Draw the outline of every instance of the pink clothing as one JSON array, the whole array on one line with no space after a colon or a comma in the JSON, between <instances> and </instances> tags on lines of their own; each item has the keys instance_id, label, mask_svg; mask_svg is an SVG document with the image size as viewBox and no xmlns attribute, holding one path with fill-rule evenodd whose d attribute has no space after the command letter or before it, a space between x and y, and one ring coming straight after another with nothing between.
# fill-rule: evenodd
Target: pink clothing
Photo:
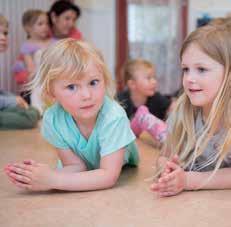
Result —
<instances>
[{"instance_id":1,"label":"pink clothing","mask_svg":"<svg viewBox=\"0 0 231 227\"><path fill-rule=\"evenodd\" d=\"M144 131L147 131L152 137L160 142L162 142L166 139L167 133L167 124L163 121L151 114L146 106L140 106L137 110L135 114L135 115L131 121L131 127L133 131L137 137Z\"/></svg>"},{"instance_id":2,"label":"pink clothing","mask_svg":"<svg viewBox=\"0 0 231 227\"><path fill-rule=\"evenodd\" d=\"M20 49L20 53L16 60L16 61L13 67L13 71L14 79L16 80L17 84L24 84L28 82L29 73L28 72L25 64L24 57L25 55L29 55L33 56L36 52L45 47L41 47L41 45L40 45L26 41L27 42L23 43ZM53 43L55 40L56 39L51 39L51 43Z\"/></svg>"}]
</instances>

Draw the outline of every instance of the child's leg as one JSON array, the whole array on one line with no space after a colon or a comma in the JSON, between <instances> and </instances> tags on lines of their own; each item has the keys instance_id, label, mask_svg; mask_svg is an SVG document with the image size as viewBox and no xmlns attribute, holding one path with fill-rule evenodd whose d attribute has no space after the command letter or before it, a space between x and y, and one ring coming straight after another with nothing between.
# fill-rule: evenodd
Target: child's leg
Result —
<instances>
[{"instance_id":1,"label":"child's leg","mask_svg":"<svg viewBox=\"0 0 231 227\"><path fill-rule=\"evenodd\" d=\"M145 106L140 106L137 111L131 123L132 124L133 120L136 124L136 127L141 129L141 131L144 130L151 134L151 136L161 142L163 142L166 138L167 130L167 126L165 122L159 119L153 115L149 112L147 107Z\"/></svg>"},{"instance_id":2,"label":"child's leg","mask_svg":"<svg viewBox=\"0 0 231 227\"><path fill-rule=\"evenodd\" d=\"M147 114L148 113L148 109L144 106L140 106L137 110L133 118L132 119L130 124L131 128L136 136L139 137L139 136L142 132L143 130L140 125L140 116L143 115Z\"/></svg>"}]
</instances>

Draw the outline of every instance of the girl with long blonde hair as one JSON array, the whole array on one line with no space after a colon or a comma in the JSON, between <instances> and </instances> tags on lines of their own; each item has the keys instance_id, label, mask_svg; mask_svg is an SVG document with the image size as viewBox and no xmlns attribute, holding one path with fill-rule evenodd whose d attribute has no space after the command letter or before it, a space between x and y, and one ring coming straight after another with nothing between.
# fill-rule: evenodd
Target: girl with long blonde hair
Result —
<instances>
[{"instance_id":1,"label":"girl with long blonde hair","mask_svg":"<svg viewBox=\"0 0 231 227\"><path fill-rule=\"evenodd\" d=\"M190 34L186 39L183 44L180 55L183 75L183 82L184 92L179 98L178 102L175 109L168 120L168 137L161 156L158 161L161 171L160 178L151 185L151 190L155 191L160 197L176 195L184 190L211 189L224 189L231 188L231 116L231 29L229 23L212 23L206 26L199 28Z\"/></svg>"}]
</instances>

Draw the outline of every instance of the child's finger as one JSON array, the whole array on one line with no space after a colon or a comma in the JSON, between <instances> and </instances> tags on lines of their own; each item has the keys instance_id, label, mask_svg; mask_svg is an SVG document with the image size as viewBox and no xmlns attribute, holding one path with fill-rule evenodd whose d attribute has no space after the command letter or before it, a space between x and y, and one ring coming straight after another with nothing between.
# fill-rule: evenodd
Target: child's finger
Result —
<instances>
[{"instance_id":1,"label":"child's finger","mask_svg":"<svg viewBox=\"0 0 231 227\"><path fill-rule=\"evenodd\" d=\"M167 182L171 181L175 179L175 174L176 173L172 172L168 174L160 178L159 178L158 182L161 183L169 183Z\"/></svg>"},{"instance_id":2,"label":"child's finger","mask_svg":"<svg viewBox=\"0 0 231 227\"><path fill-rule=\"evenodd\" d=\"M23 183L27 183L31 182L31 179L28 177L18 174L11 172L9 174L10 177L17 181L19 181Z\"/></svg>"},{"instance_id":3,"label":"child's finger","mask_svg":"<svg viewBox=\"0 0 231 227\"><path fill-rule=\"evenodd\" d=\"M17 170L20 169L23 171L24 170L28 171L32 171L33 170L33 166L31 165L27 165L20 163L16 163L14 164L10 167L8 168L11 170L15 170L13 169Z\"/></svg>"},{"instance_id":4,"label":"child's finger","mask_svg":"<svg viewBox=\"0 0 231 227\"><path fill-rule=\"evenodd\" d=\"M32 186L28 184L23 183L18 181L15 181L14 184L18 187L24 189L31 189Z\"/></svg>"},{"instance_id":5,"label":"child's finger","mask_svg":"<svg viewBox=\"0 0 231 227\"><path fill-rule=\"evenodd\" d=\"M34 160L28 159L26 160L24 160L23 163L27 165L32 165L36 163Z\"/></svg>"},{"instance_id":6,"label":"child's finger","mask_svg":"<svg viewBox=\"0 0 231 227\"><path fill-rule=\"evenodd\" d=\"M180 168L179 165L171 161L168 161L166 165L166 168L170 168L172 171L176 170Z\"/></svg>"},{"instance_id":7,"label":"child's finger","mask_svg":"<svg viewBox=\"0 0 231 227\"><path fill-rule=\"evenodd\" d=\"M152 183L150 187L151 190L154 191L158 191L159 190L158 183Z\"/></svg>"},{"instance_id":8,"label":"child's finger","mask_svg":"<svg viewBox=\"0 0 231 227\"><path fill-rule=\"evenodd\" d=\"M176 194L175 192L160 192L158 193L160 197L167 197L172 196Z\"/></svg>"},{"instance_id":9,"label":"child's finger","mask_svg":"<svg viewBox=\"0 0 231 227\"><path fill-rule=\"evenodd\" d=\"M180 163L179 156L176 154L175 154L172 159L173 162L179 165Z\"/></svg>"}]
</instances>

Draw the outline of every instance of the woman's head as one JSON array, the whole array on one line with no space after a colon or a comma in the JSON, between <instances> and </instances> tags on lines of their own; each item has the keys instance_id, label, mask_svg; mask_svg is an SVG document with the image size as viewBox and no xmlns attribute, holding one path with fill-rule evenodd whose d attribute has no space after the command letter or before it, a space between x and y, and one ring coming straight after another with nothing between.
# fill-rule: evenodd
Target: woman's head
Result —
<instances>
[{"instance_id":1,"label":"woman's head","mask_svg":"<svg viewBox=\"0 0 231 227\"><path fill-rule=\"evenodd\" d=\"M81 12L80 8L76 5L70 2L63 0L59 0L61 1L56 1L51 7L48 13L49 18L49 22L53 33L57 38L67 38L71 31L75 26L75 24L76 20L80 17L81 13Z\"/></svg>"},{"instance_id":2,"label":"woman's head","mask_svg":"<svg viewBox=\"0 0 231 227\"><path fill-rule=\"evenodd\" d=\"M8 46L8 38L7 40L8 34L8 22L6 18L4 16L0 15L0 52L2 52L6 51L6 50Z\"/></svg>"},{"instance_id":3,"label":"woman's head","mask_svg":"<svg viewBox=\"0 0 231 227\"><path fill-rule=\"evenodd\" d=\"M31 10L27 10L23 15L22 20L22 24L26 32L27 32L28 38L41 39L45 39L48 37L49 33L48 19L47 15L44 11L35 9L29 9Z\"/></svg>"},{"instance_id":4,"label":"woman's head","mask_svg":"<svg viewBox=\"0 0 231 227\"><path fill-rule=\"evenodd\" d=\"M98 50L88 43L84 42L77 41L69 38L61 40L47 48L42 55L41 59L41 63L34 81L35 85L38 85L42 87L43 100L50 102L54 101L52 95L52 86L54 81L59 80L66 79L70 81L80 80L86 76L85 72L89 72L89 68L94 68L98 70L97 74L102 74L103 82L106 90L106 94L110 96L110 97L114 97L114 85L111 76L107 67L103 59L101 54Z\"/></svg>"},{"instance_id":5,"label":"woman's head","mask_svg":"<svg viewBox=\"0 0 231 227\"><path fill-rule=\"evenodd\" d=\"M131 92L135 92L137 94L143 95L148 97L149 96L153 96L157 85L155 75L156 74L155 69L152 63L146 60L142 59L132 59L127 62L124 67L124 81L126 85Z\"/></svg>"}]
</instances>

